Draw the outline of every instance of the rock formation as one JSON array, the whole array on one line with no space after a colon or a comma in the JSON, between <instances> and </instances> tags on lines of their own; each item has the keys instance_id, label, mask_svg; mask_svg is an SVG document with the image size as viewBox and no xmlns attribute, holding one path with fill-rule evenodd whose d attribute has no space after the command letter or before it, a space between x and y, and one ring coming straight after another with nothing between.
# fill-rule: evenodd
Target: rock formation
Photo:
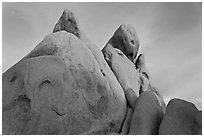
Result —
<instances>
[{"instance_id":1,"label":"rock formation","mask_svg":"<svg viewBox=\"0 0 204 137\"><path fill-rule=\"evenodd\" d=\"M81 40L89 49L98 63L99 67L100 65L101 72L108 82L110 87L116 96L117 96L119 105L120 107L122 106L121 110L125 110L124 109L126 106L126 102L124 98L124 94L122 89L120 85L114 75L107 63L104 59L103 55L98 46L94 45L91 41L87 39L82 30L81 30L77 19L75 15L74 17L74 13L67 9L65 9L62 15L57 23L54 28L53 33L64 30L65 31L73 34ZM71 31L73 30L77 31L75 32ZM66 24L71 24L69 25L64 25ZM68 27L63 27L63 26L67 26ZM76 29L71 29L74 28ZM125 112L120 112L123 113Z\"/></svg>"},{"instance_id":2,"label":"rock formation","mask_svg":"<svg viewBox=\"0 0 204 137\"><path fill-rule=\"evenodd\" d=\"M202 112L197 109L194 104L191 103L180 99L171 99L167 106L166 112L163 119L159 129L159 134L164 135L195 135L202 134Z\"/></svg>"},{"instance_id":3,"label":"rock formation","mask_svg":"<svg viewBox=\"0 0 204 137\"><path fill-rule=\"evenodd\" d=\"M158 134L159 127L163 117L163 113L162 109L159 104L158 100L154 93L150 91L146 91L142 93L141 94L137 100L133 115L131 121L129 134L136 135L154 135Z\"/></svg>"},{"instance_id":4,"label":"rock formation","mask_svg":"<svg viewBox=\"0 0 204 137\"><path fill-rule=\"evenodd\" d=\"M135 66L139 73L140 79L140 88L139 93L141 94L142 92L149 91L153 92L157 98L161 107L163 111L163 113L165 113L166 107L164 100L162 96L158 91L158 90L152 83L152 79L149 73L145 64L145 59L143 54L140 54L137 59L135 63Z\"/></svg>"},{"instance_id":5,"label":"rock formation","mask_svg":"<svg viewBox=\"0 0 204 137\"><path fill-rule=\"evenodd\" d=\"M105 60L99 64L97 58L93 55L92 51L88 48L86 43L82 41L72 34L64 31L60 31L46 36L43 41L39 44L26 56L19 62L3 74L3 127L3 133L6 134L105 134L113 132L118 133L125 117L126 109L126 101L123 91L121 87ZM72 12L64 12L62 16L69 17L73 17L65 14L69 14ZM78 26L71 25L71 27L76 27ZM71 18L69 21L74 22ZM99 49L98 52L102 52Z\"/></svg>"},{"instance_id":6,"label":"rock formation","mask_svg":"<svg viewBox=\"0 0 204 137\"><path fill-rule=\"evenodd\" d=\"M67 9L66 8L63 12L62 16L60 18L56 24L53 30L53 33L64 30L64 31L69 32L73 34L79 38L81 39L82 38L82 34L81 34L78 21L75 15L74 14L74 13Z\"/></svg>"},{"instance_id":7,"label":"rock formation","mask_svg":"<svg viewBox=\"0 0 204 137\"><path fill-rule=\"evenodd\" d=\"M108 46L110 47L106 47L107 53L106 51L105 57L108 63L112 70L122 87L124 91L127 91L128 89L132 89L135 93L136 96L139 96L139 86L140 88L139 81L139 75L138 71L136 71L134 63L131 62L119 49Z\"/></svg>"},{"instance_id":8,"label":"rock formation","mask_svg":"<svg viewBox=\"0 0 204 137\"><path fill-rule=\"evenodd\" d=\"M139 40L137 36L137 34L135 30L131 25L128 25L122 24L116 31L112 37L105 46L102 50L104 57L118 80L122 87L126 96L126 98L132 109L134 109L134 107L136 99L139 95L141 93L145 91L149 91L153 92L156 96L160 106L162 109L164 114L166 106L162 97L156 88L151 83L151 78L145 64L145 60L143 55L141 54L139 55L137 59L136 58L139 48ZM130 93L132 92L136 94L134 94ZM131 54L132 56L129 55Z\"/></svg>"},{"instance_id":9,"label":"rock formation","mask_svg":"<svg viewBox=\"0 0 204 137\"><path fill-rule=\"evenodd\" d=\"M85 36L74 13L66 9L54 27L53 33L49 34L29 53L17 63L6 71L2 76L2 128L3 134L124 134L170 134L170 130L174 134L201 134L201 113L191 104L174 101L169 103L165 112L166 107L163 98L156 88L152 83L152 80L145 64L144 55L140 54L137 58L139 47L139 41L136 31L132 25L121 25L107 43L102 51ZM186 124L183 128L181 124ZM185 121L188 118L192 119Z\"/></svg>"},{"instance_id":10,"label":"rock formation","mask_svg":"<svg viewBox=\"0 0 204 137\"><path fill-rule=\"evenodd\" d=\"M135 63L135 66L138 71L140 75L140 83L141 81L140 93L145 92L143 91L151 90L150 79L150 75L146 67L145 63L145 59L143 54L140 54L137 59Z\"/></svg>"},{"instance_id":11,"label":"rock formation","mask_svg":"<svg viewBox=\"0 0 204 137\"><path fill-rule=\"evenodd\" d=\"M133 91L135 94L135 98L140 95L139 94L139 90L140 86L139 81L140 83L139 74L137 70L136 72L135 66L133 62L137 55L137 53L139 49L139 40L137 36L137 34L133 26L132 25L128 25L122 24L115 32L111 39L108 42L102 50L104 57L108 63L113 72L121 85L126 95L126 97L130 97L127 92ZM136 99L132 99L128 98L128 100L134 100ZM134 104L133 102L129 104Z\"/></svg>"},{"instance_id":12,"label":"rock formation","mask_svg":"<svg viewBox=\"0 0 204 137\"><path fill-rule=\"evenodd\" d=\"M104 48L103 48L102 52L105 54L107 50L106 51L106 47L110 47L109 46L119 49L132 61L136 58L138 50L139 50L139 40L136 31L132 25L128 24L122 24L115 32L111 39L108 42Z\"/></svg>"}]
</instances>

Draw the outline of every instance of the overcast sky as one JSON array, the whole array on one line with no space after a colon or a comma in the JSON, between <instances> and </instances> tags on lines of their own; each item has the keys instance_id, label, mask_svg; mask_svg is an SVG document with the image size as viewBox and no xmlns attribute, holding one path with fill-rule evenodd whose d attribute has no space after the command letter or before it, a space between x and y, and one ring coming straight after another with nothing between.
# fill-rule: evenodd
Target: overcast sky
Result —
<instances>
[{"instance_id":1,"label":"overcast sky","mask_svg":"<svg viewBox=\"0 0 204 137\"><path fill-rule=\"evenodd\" d=\"M193 102L200 110L202 107L202 7L201 3L2 3L2 71L4 72L32 50L47 34L51 33L55 25L65 8L72 10L77 16L82 29L91 41L101 48L103 47L113 34L116 29L123 23L132 24L135 28L138 34L140 41L140 48L139 53L143 53L145 57L147 65L155 85L158 87L166 102L167 102L172 98L178 97Z\"/></svg>"}]
</instances>

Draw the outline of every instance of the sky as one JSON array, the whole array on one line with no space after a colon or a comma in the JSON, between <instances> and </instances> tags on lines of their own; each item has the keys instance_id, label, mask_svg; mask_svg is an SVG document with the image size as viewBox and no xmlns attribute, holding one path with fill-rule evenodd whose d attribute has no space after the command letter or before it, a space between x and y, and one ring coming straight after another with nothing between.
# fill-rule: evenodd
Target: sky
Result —
<instances>
[{"instance_id":1,"label":"sky","mask_svg":"<svg viewBox=\"0 0 204 137\"><path fill-rule=\"evenodd\" d=\"M2 3L2 72L4 72L16 63L33 49L47 34L51 33L55 25L62 13L64 9L69 9L75 13L78 19L81 28L88 38L101 49L108 41L118 27L122 24L132 24L136 29L140 42L140 46L139 53L144 54L147 67L155 85L163 96L166 103L173 98L180 98L194 103L199 110L202 110L202 7L201 3L138 3L133 3Z\"/></svg>"}]
</instances>

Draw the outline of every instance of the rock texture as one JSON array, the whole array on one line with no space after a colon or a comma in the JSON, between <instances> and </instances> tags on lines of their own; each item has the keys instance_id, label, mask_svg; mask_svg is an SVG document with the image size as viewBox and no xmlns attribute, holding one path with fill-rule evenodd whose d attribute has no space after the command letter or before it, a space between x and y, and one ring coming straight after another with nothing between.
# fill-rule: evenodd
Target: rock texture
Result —
<instances>
[{"instance_id":1,"label":"rock texture","mask_svg":"<svg viewBox=\"0 0 204 137\"><path fill-rule=\"evenodd\" d=\"M122 25L116 31L113 36L102 50L105 58L113 72L117 78L123 89L125 93L128 104L126 120L125 120L123 130L126 134L158 134L158 130L165 110L165 105L164 101L162 97L152 85L151 79L148 71L146 67L144 57L141 53L135 61L135 60L139 47L139 41L136 34L135 30L131 27L127 27L127 25ZM127 40L127 38L136 40L134 47L130 42L125 44L123 40ZM133 56L130 56L129 53L132 53Z\"/></svg>"},{"instance_id":2,"label":"rock texture","mask_svg":"<svg viewBox=\"0 0 204 137\"><path fill-rule=\"evenodd\" d=\"M76 32L72 34L64 31L60 31L46 36L44 40L32 51L29 54L3 74L3 134L101 134L118 133L125 117L126 109L126 103L125 96L121 87L108 65L103 58L96 57L86 44L89 42L85 42L77 38ZM62 16L69 17L70 12L65 11ZM98 53L102 52L96 48L95 49ZM67 27L74 27L74 24ZM99 61L104 60L103 63Z\"/></svg>"},{"instance_id":3,"label":"rock texture","mask_svg":"<svg viewBox=\"0 0 204 137\"><path fill-rule=\"evenodd\" d=\"M82 34L81 34L78 21L75 15L74 14L74 13L67 9L65 9L62 14L62 15L56 24L53 30L53 33L64 30L67 32L69 32L73 34L79 38L82 38Z\"/></svg>"},{"instance_id":4,"label":"rock texture","mask_svg":"<svg viewBox=\"0 0 204 137\"><path fill-rule=\"evenodd\" d=\"M145 59L143 54L140 54L137 59L135 63L135 66L138 71L140 75L140 83L141 81L140 93L148 90L151 90L151 86L150 83L151 83L150 79L150 75L146 67L145 63Z\"/></svg>"},{"instance_id":5,"label":"rock texture","mask_svg":"<svg viewBox=\"0 0 204 137\"><path fill-rule=\"evenodd\" d=\"M136 58L138 50L139 50L139 40L136 31L132 25L128 24L122 24L115 32L111 39L110 39L106 45L103 49L102 51L105 55L106 51L106 47L111 46L115 48L119 49L132 61Z\"/></svg>"},{"instance_id":6,"label":"rock texture","mask_svg":"<svg viewBox=\"0 0 204 137\"><path fill-rule=\"evenodd\" d=\"M145 62L144 55L140 54L137 59L136 59L139 48L139 39L137 35L136 31L132 25L126 24L122 24L115 32L111 39L108 42L102 50L103 53L106 60L117 78L123 88L125 94L128 89L132 89L136 94L136 96L138 96L140 91L141 92L149 90L155 91L157 90L152 90L151 79L148 71L146 67ZM161 95L157 92L156 93L156 94L162 105L164 104L164 101ZM134 63L136 64L132 64L132 62ZM129 60L125 59L128 58Z\"/></svg>"},{"instance_id":7,"label":"rock texture","mask_svg":"<svg viewBox=\"0 0 204 137\"><path fill-rule=\"evenodd\" d=\"M202 133L202 112L197 109L192 103L179 99L173 99L168 103L167 107L166 112L163 119L159 129L159 134L164 135L201 135Z\"/></svg>"},{"instance_id":8,"label":"rock texture","mask_svg":"<svg viewBox=\"0 0 204 137\"><path fill-rule=\"evenodd\" d=\"M138 72L139 72L140 80L140 88L139 93L141 94L143 92L148 91L152 91L156 96L163 111L163 113L165 113L166 107L164 100L161 94L159 93L157 88L153 85L152 79L149 73L145 64L145 59L143 54L140 54L137 59L135 63L135 66Z\"/></svg>"},{"instance_id":9,"label":"rock texture","mask_svg":"<svg viewBox=\"0 0 204 137\"><path fill-rule=\"evenodd\" d=\"M83 44L87 46L92 53L98 64L100 66L101 72L108 82L110 87L115 95L120 107L122 107L118 109L122 111L121 112L116 114L117 116L117 114L122 115L120 114L124 115L124 110L126 107L126 101L124 97L124 93L114 74L113 73L105 60L102 53L99 48L88 39L80 28L78 21L78 20L74 14L74 13L67 9L65 9L62 15L57 23L54 28L53 32L62 31L64 30L65 31L73 34L80 39L83 43ZM70 25L65 25L65 24L69 24Z\"/></svg>"},{"instance_id":10,"label":"rock texture","mask_svg":"<svg viewBox=\"0 0 204 137\"><path fill-rule=\"evenodd\" d=\"M141 94L137 100L136 103L132 117L131 121L129 134L136 135L154 135L158 134L158 129L163 117L163 113L162 109L159 104L158 100L154 93L151 91L147 91L142 93Z\"/></svg>"},{"instance_id":11,"label":"rock texture","mask_svg":"<svg viewBox=\"0 0 204 137\"><path fill-rule=\"evenodd\" d=\"M80 27L77 19L73 12L66 9L61 16L55 26L52 33L48 35L28 54L17 63L5 72L2 76L2 130L3 134L97 134L178 134L201 134L201 113L190 103L179 100L174 100L169 103L165 112L166 107L162 96L155 87L145 64L145 60L144 55L140 54L137 58L139 47L139 40L136 32L133 26L123 24L117 29L112 37L105 46L102 51L86 37Z\"/></svg>"},{"instance_id":12,"label":"rock texture","mask_svg":"<svg viewBox=\"0 0 204 137\"><path fill-rule=\"evenodd\" d=\"M113 72L117 78L119 82L123 88L124 91L127 91L128 89L132 89L135 93L137 97L139 94L139 75L138 70L137 72L134 65L119 49L115 48L111 47L113 46L108 46L107 48L106 46L107 53L106 51L105 57L107 61Z\"/></svg>"},{"instance_id":13,"label":"rock texture","mask_svg":"<svg viewBox=\"0 0 204 137\"><path fill-rule=\"evenodd\" d=\"M103 53L105 58L113 72L117 78L124 91L126 95L126 97L129 102L129 103L133 105L136 99L136 98L139 94L140 83L140 79L138 71L136 71L135 66L133 62L137 55L137 53L139 49L139 40L136 32L133 26L132 25L128 25L122 24L115 32L111 39L108 42L102 50ZM129 95L130 90L131 92L132 90L135 94L136 95L133 94ZM135 97L131 97L131 96L135 96Z\"/></svg>"}]
</instances>

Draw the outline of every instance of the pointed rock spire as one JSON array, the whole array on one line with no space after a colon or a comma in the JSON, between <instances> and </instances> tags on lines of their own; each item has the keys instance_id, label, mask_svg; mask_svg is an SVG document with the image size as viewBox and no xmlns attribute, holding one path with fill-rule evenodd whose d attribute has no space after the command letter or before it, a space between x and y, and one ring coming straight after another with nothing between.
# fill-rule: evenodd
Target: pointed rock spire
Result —
<instances>
[{"instance_id":1,"label":"pointed rock spire","mask_svg":"<svg viewBox=\"0 0 204 137\"><path fill-rule=\"evenodd\" d=\"M81 38L81 33L79 25L78 20L73 12L67 9L66 8L63 12L63 13L56 24L53 30L53 33L60 31L64 31L63 30L67 32L71 33L78 37L80 40Z\"/></svg>"}]
</instances>

